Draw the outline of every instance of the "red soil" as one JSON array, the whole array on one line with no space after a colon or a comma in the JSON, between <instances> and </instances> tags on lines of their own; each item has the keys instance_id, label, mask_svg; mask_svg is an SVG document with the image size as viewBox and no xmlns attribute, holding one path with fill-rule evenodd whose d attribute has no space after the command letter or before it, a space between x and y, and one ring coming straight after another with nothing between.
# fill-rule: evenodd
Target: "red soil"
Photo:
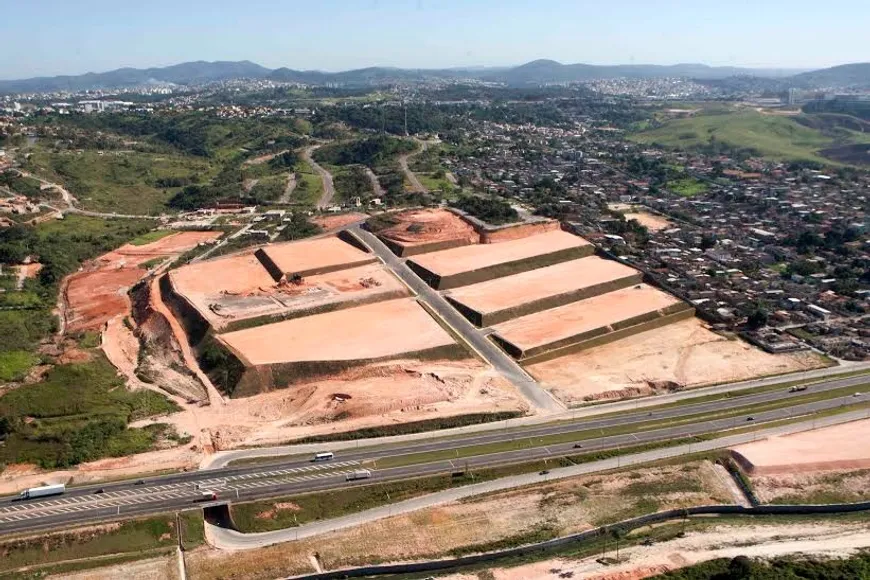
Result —
<instances>
[{"instance_id":1,"label":"red soil","mask_svg":"<svg viewBox=\"0 0 870 580\"><path fill-rule=\"evenodd\" d=\"M639 275L638 271L614 261L591 256L480 283L467 286L450 291L450 297L480 313L487 313L516 307L534 301L629 277Z\"/></svg>"},{"instance_id":2,"label":"red soil","mask_svg":"<svg viewBox=\"0 0 870 580\"><path fill-rule=\"evenodd\" d=\"M375 261L374 257L335 237L328 237L309 240L264 246L263 250L266 254L283 273L328 269L334 269L341 266L349 267Z\"/></svg>"},{"instance_id":3,"label":"red soil","mask_svg":"<svg viewBox=\"0 0 870 580\"><path fill-rule=\"evenodd\" d=\"M85 265L84 271L69 276L66 280L64 295L66 305L65 314L68 331L73 332L99 328L111 318L129 311L130 305L126 291L147 273L140 265L152 259L180 254L203 242L220 236L220 232L181 232L161 239L153 243L140 246L126 245L104 255Z\"/></svg>"},{"instance_id":4,"label":"red soil","mask_svg":"<svg viewBox=\"0 0 870 580\"><path fill-rule=\"evenodd\" d=\"M582 238L562 231L552 231L541 234L496 244L466 246L415 256L412 261L432 272L443 277L476 270L513 261L517 261L573 248L587 246L591 244Z\"/></svg>"},{"instance_id":5,"label":"red soil","mask_svg":"<svg viewBox=\"0 0 870 580\"><path fill-rule=\"evenodd\" d=\"M639 315L657 311L679 302L676 298L642 283L638 286L626 288L556 308L521 317L495 326L497 334L524 351L617 323Z\"/></svg>"},{"instance_id":6,"label":"red soil","mask_svg":"<svg viewBox=\"0 0 870 580\"><path fill-rule=\"evenodd\" d=\"M480 243L484 244L497 243L520 239L539 234L560 229L560 225L558 221L552 220L539 223L520 224L488 231L482 231L480 237Z\"/></svg>"},{"instance_id":7,"label":"red soil","mask_svg":"<svg viewBox=\"0 0 870 580\"><path fill-rule=\"evenodd\" d=\"M769 438L765 440L734 447L731 451L748 472L754 475L767 475L797 473L827 470L870 469L870 447L866 443L870 435L870 419L783 436Z\"/></svg>"},{"instance_id":8,"label":"red soil","mask_svg":"<svg viewBox=\"0 0 870 580\"><path fill-rule=\"evenodd\" d=\"M366 214L355 212L345 214L320 216L312 218L311 222L328 231L330 230L339 229L353 223L359 222L370 217Z\"/></svg>"},{"instance_id":9,"label":"red soil","mask_svg":"<svg viewBox=\"0 0 870 580\"><path fill-rule=\"evenodd\" d=\"M400 246L411 247L432 243L458 240L472 244L478 242L479 237L471 225L455 214L446 210L438 209L421 209L407 211L389 216L399 223L379 232L378 235L395 243Z\"/></svg>"},{"instance_id":10,"label":"red soil","mask_svg":"<svg viewBox=\"0 0 870 580\"><path fill-rule=\"evenodd\" d=\"M332 312L295 319L220 335L220 339L253 365L308 361L352 360L373 359L420 351L454 343L449 334L412 299L398 299Z\"/></svg>"}]
</instances>

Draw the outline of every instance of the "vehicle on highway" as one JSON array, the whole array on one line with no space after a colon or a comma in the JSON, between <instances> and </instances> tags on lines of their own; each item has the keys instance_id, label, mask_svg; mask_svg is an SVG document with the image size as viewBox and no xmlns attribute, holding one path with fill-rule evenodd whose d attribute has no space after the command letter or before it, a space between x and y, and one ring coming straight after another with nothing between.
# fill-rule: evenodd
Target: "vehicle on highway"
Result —
<instances>
[{"instance_id":1,"label":"vehicle on highway","mask_svg":"<svg viewBox=\"0 0 870 580\"><path fill-rule=\"evenodd\" d=\"M45 486L30 488L23 491L19 494L20 499L30 499L50 496L62 494L65 492L65 484L54 484Z\"/></svg>"},{"instance_id":2,"label":"vehicle on highway","mask_svg":"<svg viewBox=\"0 0 870 580\"><path fill-rule=\"evenodd\" d=\"M788 392L791 393L806 391L809 387L805 385L797 385L789 388Z\"/></svg>"},{"instance_id":3,"label":"vehicle on highway","mask_svg":"<svg viewBox=\"0 0 870 580\"><path fill-rule=\"evenodd\" d=\"M134 485L144 485L145 483L145 481L140 479L140 480L135 481Z\"/></svg>"},{"instance_id":4,"label":"vehicle on highway","mask_svg":"<svg viewBox=\"0 0 870 580\"><path fill-rule=\"evenodd\" d=\"M583 448L583 445L579 443L575 443L572 448L579 449Z\"/></svg>"},{"instance_id":5,"label":"vehicle on highway","mask_svg":"<svg viewBox=\"0 0 870 580\"><path fill-rule=\"evenodd\" d=\"M323 452L315 454L312 461L317 462L328 461L334 459L334 454L331 452Z\"/></svg>"},{"instance_id":6,"label":"vehicle on highway","mask_svg":"<svg viewBox=\"0 0 870 580\"><path fill-rule=\"evenodd\" d=\"M754 417L750 416L748 417L747 417L746 421L751 422L749 421L754 421Z\"/></svg>"},{"instance_id":7,"label":"vehicle on highway","mask_svg":"<svg viewBox=\"0 0 870 580\"><path fill-rule=\"evenodd\" d=\"M544 471L540 471L539 474L540 475L544 476L549 474L551 472L548 470L542 470Z\"/></svg>"},{"instance_id":8,"label":"vehicle on highway","mask_svg":"<svg viewBox=\"0 0 870 580\"><path fill-rule=\"evenodd\" d=\"M218 494L215 492L207 490L202 490L199 497L194 501L214 501L218 499Z\"/></svg>"},{"instance_id":9,"label":"vehicle on highway","mask_svg":"<svg viewBox=\"0 0 870 580\"><path fill-rule=\"evenodd\" d=\"M367 479L372 476L371 471L367 470L356 470L346 475L346 481L353 481L363 479Z\"/></svg>"},{"instance_id":10,"label":"vehicle on highway","mask_svg":"<svg viewBox=\"0 0 870 580\"><path fill-rule=\"evenodd\" d=\"M105 493L105 489L103 488L99 488L93 493L97 494L101 494Z\"/></svg>"},{"instance_id":11,"label":"vehicle on highway","mask_svg":"<svg viewBox=\"0 0 870 580\"><path fill-rule=\"evenodd\" d=\"M863 393L859 392L853 393L852 397L858 397L862 396Z\"/></svg>"}]
</instances>

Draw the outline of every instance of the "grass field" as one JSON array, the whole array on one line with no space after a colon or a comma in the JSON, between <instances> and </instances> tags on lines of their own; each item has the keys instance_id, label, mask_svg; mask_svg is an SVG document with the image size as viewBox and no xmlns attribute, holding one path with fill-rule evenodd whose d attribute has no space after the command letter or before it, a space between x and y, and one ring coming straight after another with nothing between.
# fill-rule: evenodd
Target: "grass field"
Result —
<instances>
[{"instance_id":1,"label":"grass field","mask_svg":"<svg viewBox=\"0 0 870 580\"><path fill-rule=\"evenodd\" d=\"M161 180L173 178L185 179L191 182L206 181L215 173L213 165L205 159L177 154L160 154L133 152L101 152L89 150L79 152L61 151L56 152L42 147L35 147L27 167L38 175L62 183L81 203L82 207L89 210L130 214L157 214L165 209L165 204L180 187L161 187Z\"/></svg>"},{"instance_id":2,"label":"grass field","mask_svg":"<svg viewBox=\"0 0 870 580\"><path fill-rule=\"evenodd\" d=\"M685 178L674 181L669 181L665 186L667 189L684 197L692 197L706 192L708 188L705 183L690 177Z\"/></svg>"},{"instance_id":3,"label":"grass field","mask_svg":"<svg viewBox=\"0 0 870 580\"><path fill-rule=\"evenodd\" d=\"M6 540L0 543L0 552L3 556L0 560L0 573L10 573L23 566L35 566L104 556L125 554L146 557L161 549L173 549L177 541L174 519L174 515L164 515L146 519L129 521L118 524L112 524L93 530L72 530L68 532L42 535L28 539Z\"/></svg>"},{"instance_id":4,"label":"grass field","mask_svg":"<svg viewBox=\"0 0 870 580\"><path fill-rule=\"evenodd\" d=\"M143 246L158 241L163 238L175 233L177 233L171 230L155 230L136 237L129 242L131 245L138 246Z\"/></svg>"},{"instance_id":5,"label":"grass field","mask_svg":"<svg viewBox=\"0 0 870 580\"><path fill-rule=\"evenodd\" d=\"M26 351L12 351L10 352L0 352L0 382L18 381L24 378L29 370L39 359L33 354Z\"/></svg>"},{"instance_id":6,"label":"grass field","mask_svg":"<svg viewBox=\"0 0 870 580\"><path fill-rule=\"evenodd\" d=\"M707 145L714 140L737 148L752 149L769 158L787 160L809 160L831 164L830 160L820 156L817 152L834 144L835 139L818 130L803 125L788 117L761 114L754 111L745 111L722 114L698 115L693 117L667 121L660 127L638 132L630 136L631 140L647 144L656 144L666 147L681 149L692 149ZM840 132L841 136L849 136L856 142L867 142L867 135L851 132Z\"/></svg>"},{"instance_id":7,"label":"grass field","mask_svg":"<svg viewBox=\"0 0 870 580\"><path fill-rule=\"evenodd\" d=\"M302 161L295 166L294 170L297 176L297 186L290 198L290 202L295 205L314 206L322 195L323 189L322 179L306 162Z\"/></svg>"}]
</instances>

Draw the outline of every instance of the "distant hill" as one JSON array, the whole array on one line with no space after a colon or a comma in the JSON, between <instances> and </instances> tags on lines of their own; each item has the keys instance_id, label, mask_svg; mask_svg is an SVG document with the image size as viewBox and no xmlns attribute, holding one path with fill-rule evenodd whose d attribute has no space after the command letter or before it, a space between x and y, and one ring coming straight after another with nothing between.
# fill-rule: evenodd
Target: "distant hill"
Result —
<instances>
[{"instance_id":1,"label":"distant hill","mask_svg":"<svg viewBox=\"0 0 870 580\"><path fill-rule=\"evenodd\" d=\"M349 86L386 85L396 83L411 83L434 79L456 79L469 78L502 83L512 86L523 86L614 78L641 78L686 77L708 82L717 82L726 79L778 79L793 86L826 86L868 83L870 64L856 64L809 72L780 69L752 69L729 67L713 67L701 64L651 65L622 65L604 66L584 64L564 64L551 60L537 60L519 66L494 68L478 67L438 69L405 69L385 67L374 67L338 72L329 72L280 68L272 70L249 61L231 62L190 62L166 67L142 69L124 68L102 73L90 73L73 76L42 77L20 80L0 81L0 94L122 88L154 83L170 83L184 85L241 78L265 79L310 84L334 83Z\"/></svg>"},{"instance_id":2,"label":"distant hill","mask_svg":"<svg viewBox=\"0 0 870 580\"><path fill-rule=\"evenodd\" d=\"M0 93L17 93L63 91L77 91L95 89L121 88L142 85L150 83L170 83L183 85L239 78L264 78L271 70L249 61L232 62L226 61L211 62L195 61L166 67L142 69L124 68L102 73L89 73L73 76L39 77L21 80L0 81Z\"/></svg>"},{"instance_id":3,"label":"distant hill","mask_svg":"<svg viewBox=\"0 0 870 580\"><path fill-rule=\"evenodd\" d=\"M853 63L804 73L793 76L789 79L797 86L818 87L870 87L870 63Z\"/></svg>"},{"instance_id":4,"label":"distant hill","mask_svg":"<svg viewBox=\"0 0 870 580\"><path fill-rule=\"evenodd\" d=\"M730 67L712 67L701 64L680 64L667 66L657 65L622 65L604 66L584 64L563 64L550 60L536 60L514 68L482 75L485 77L512 85L517 85L570 82L612 78L645 78L686 77L700 79L722 79L733 76L748 75L763 77L781 77L794 74L795 70L779 69L750 69Z\"/></svg>"}]
</instances>

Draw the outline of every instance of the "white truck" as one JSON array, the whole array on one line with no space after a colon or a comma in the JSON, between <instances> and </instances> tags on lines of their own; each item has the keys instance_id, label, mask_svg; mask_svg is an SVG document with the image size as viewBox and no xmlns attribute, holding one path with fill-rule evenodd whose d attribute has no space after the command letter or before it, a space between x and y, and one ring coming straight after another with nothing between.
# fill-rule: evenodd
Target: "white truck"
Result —
<instances>
[{"instance_id":1,"label":"white truck","mask_svg":"<svg viewBox=\"0 0 870 580\"><path fill-rule=\"evenodd\" d=\"M200 496L194 501L214 501L218 499L218 495L216 492L207 490L200 490Z\"/></svg>"},{"instance_id":2,"label":"white truck","mask_svg":"<svg viewBox=\"0 0 870 580\"><path fill-rule=\"evenodd\" d=\"M363 479L367 479L371 477L371 471L362 469L364 470L356 470L346 475L346 481L353 481Z\"/></svg>"},{"instance_id":3,"label":"white truck","mask_svg":"<svg viewBox=\"0 0 870 580\"><path fill-rule=\"evenodd\" d=\"M50 485L26 489L20 493L20 499L31 499L62 494L65 492L65 484L53 484L55 485Z\"/></svg>"}]
</instances>

